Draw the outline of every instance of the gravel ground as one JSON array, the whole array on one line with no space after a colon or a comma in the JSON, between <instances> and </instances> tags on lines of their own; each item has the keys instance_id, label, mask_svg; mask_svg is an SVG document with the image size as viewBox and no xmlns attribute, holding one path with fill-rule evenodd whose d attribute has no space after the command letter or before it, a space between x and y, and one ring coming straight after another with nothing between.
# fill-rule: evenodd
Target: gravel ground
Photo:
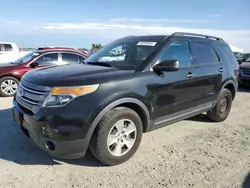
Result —
<instances>
[{"instance_id":1,"label":"gravel ground","mask_svg":"<svg viewBox=\"0 0 250 188\"><path fill-rule=\"evenodd\" d=\"M250 91L245 90L238 92L229 118L224 123L211 123L202 115L186 120L168 126L143 135L143 139L140 147L136 154L127 162L114 167L109 167L103 166L88 153L84 159L78 160L60 161L54 160L42 151L38 149L23 135L19 131L12 118L11 110L12 104L12 98L0 98L0 180L0 187L32 188L37 187L41 188L98 187L113 187L117 188L122 187L150 187L154 188L163 187L185 188L190 187L200 188L204 187L211 188L230 188L239 187L250 188L250 106Z\"/></svg>"}]
</instances>

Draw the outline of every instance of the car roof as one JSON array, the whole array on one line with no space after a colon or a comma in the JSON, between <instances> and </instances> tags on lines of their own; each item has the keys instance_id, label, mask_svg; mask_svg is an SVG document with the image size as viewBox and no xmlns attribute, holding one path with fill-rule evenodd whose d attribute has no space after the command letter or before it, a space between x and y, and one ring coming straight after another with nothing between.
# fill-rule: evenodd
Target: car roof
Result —
<instances>
[{"instance_id":1,"label":"car roof","mask_svg":"<svg viewBox=\"0 0 250 188\"><path fill-rule=\"evenodd\" d=\"M44 50L35 50L34 52L44 53L51 52L65 52L72 53L76 53L80 54L85 55L85 53L75 49L48 49Z\"/></svg>"},{"instance_id":2,"label":"car roof","mask_svg":"<svg viewBox=\"0 0 250 188\"><path fill-rule=\"evenodd\" d=\"M191 33L187 33L187 35L183 35L185 34L185 32L182 36L180 32L180 35L149 35L129 36L119 39L122 40L129 40L134 41L132 40L141 41L146 41L146 40L158 42L162 41L168 38L174 38L178 39L179 38L183 38L191 40L201 41L214 42L219 42L225 44L226 44L226 42L219 38L208 36L207 38L206 35L204 35L196 34L196 35ZM176 34L178 34L177 32Z\"/></svg>"},{"instance_id":3,"label":"car roof","mask_svg":"<svg viewBox=\"0 0 250 188\"><path fill-rule=\"evenodd\" d=\"M0 44L6 44L17 45L15 43L11 42L0 42Z\"/></svg>"}]
</instances>

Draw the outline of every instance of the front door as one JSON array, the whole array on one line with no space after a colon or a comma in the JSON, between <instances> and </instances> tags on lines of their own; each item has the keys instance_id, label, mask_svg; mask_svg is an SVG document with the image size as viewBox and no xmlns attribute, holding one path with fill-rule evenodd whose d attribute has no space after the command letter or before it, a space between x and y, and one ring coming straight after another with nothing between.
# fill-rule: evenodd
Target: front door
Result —
<instances>
[{"instance_id":1,"label":"front door","mask_svg":"<svg viewBox=\"0 0 250 188\"><path fill-rule=\"evenodd\" d=\"M151 87L152 96L153 96L152 104L153 110L153 114L155 121L160 121L166 117L175 117L182 113L187 113L191 111L194 107L195 96L196 86L196 81L197 68L192 61L192 57L190 49L190 45L188 41L182 40L175 41L171 41L167 48L160 57L159 62L163 60L178 60L181 68L177 71L169 72L164 72L160 75L155 74L154 79L154 83Z\"/></svg>"}]
</instances>

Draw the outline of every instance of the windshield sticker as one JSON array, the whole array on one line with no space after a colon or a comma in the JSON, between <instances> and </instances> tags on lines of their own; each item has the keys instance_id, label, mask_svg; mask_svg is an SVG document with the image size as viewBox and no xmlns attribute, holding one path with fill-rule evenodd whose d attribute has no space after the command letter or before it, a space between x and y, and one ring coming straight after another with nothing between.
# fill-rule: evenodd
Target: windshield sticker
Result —
<instances>
[{"instance_id":1,"label":"windshield sticker","mask_svg":"<svg viewBox=\"0 0 250 188\"><path fill-rule=\"evenodd\" d=\"M33 53L32 56L38 56L40 54L38 53Z\"/></svg>"},{"instance_id":2,"label":"windshield sticker","mask_svg":"<svg viewBox=\"0 0 250 188\"><path fill-rule=\"evenodd\" d=\"M155 46L156 44L156 42L138 42L137 45L140 46Z\"/></svg>"}]
</instances>

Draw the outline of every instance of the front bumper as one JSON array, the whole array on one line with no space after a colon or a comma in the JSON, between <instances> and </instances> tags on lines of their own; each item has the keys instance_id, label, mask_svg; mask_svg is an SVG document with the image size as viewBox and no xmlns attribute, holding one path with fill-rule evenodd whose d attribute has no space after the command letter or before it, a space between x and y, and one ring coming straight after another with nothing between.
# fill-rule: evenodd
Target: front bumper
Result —
<instances>
[{"instance_id":1,"label":"front bumper","mask_svg":"<svg viewBox=\"0 0 250 188\"><path fill-rule=\"evenodd\" d=\"M40 148L45 151L50 155L56 158L67 159L74 159L84 157L87 149L88 149L89 139L80 137L81 136L75 136L81 134L76 130L74 133L70 132L61 132L50 127L47 121L42 119L38 120L30 115L26 114L20 107L18 103L14 100L14 106L12 109L13 113L13 117L17 123L19 127L26 136L31 139L32 142Z\"/></svg>"}]
</instances>

